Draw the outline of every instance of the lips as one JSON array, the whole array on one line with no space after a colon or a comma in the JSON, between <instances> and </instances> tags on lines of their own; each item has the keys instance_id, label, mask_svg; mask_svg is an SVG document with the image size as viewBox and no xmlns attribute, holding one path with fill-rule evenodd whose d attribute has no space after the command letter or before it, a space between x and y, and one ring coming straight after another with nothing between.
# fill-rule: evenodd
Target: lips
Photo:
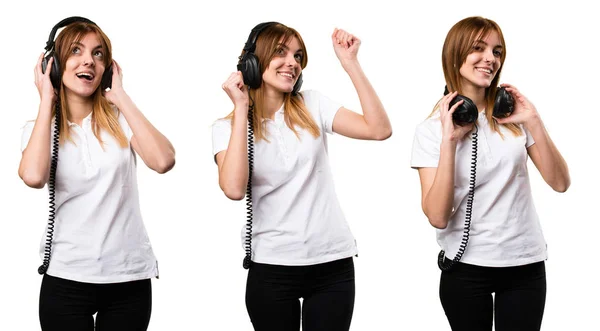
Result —
<instances>
[{"instance_id":1,"label":"lips","mask_svg":"<svg viewBox=\"0 0 600 331\"><path fill-rule=\"evenodd\" d=\"M476 67L476 70L479 72L487 73L487 74L491 75L493 71L491 68L486 68Z\"/></svg>"},{"instance_id":2,"label":"lips","mask_svg":"<svg viewBox=\"0 0 600 331\"><path fill-rule=\"evenodd\" d=\"M295 75L291 72L282 72L280 71L276 73L279 73L277 74L282 76L293 80L295 77Z\"/></svg>"},{"instance_id":3,"label":"lips","mask_svg":"<svg viewBox=\"0 0 600 331\"><path fill-rule=\"evenodd\" d=\"M95 75L93 73L89 72L79 72L81 73L77 73L76 76L81 79L84 79L88 81L92 81L94 79Z\"/></svg>"}]
</instances>

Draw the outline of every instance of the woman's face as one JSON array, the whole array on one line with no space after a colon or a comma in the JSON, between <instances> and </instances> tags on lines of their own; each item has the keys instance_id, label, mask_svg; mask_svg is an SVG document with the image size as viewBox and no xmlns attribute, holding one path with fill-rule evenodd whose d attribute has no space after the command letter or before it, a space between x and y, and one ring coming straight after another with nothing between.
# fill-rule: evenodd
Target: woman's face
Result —
<instances>
[{"instance_id":1,"label":"woman's face","mask_svg":"<svg viewBox=\"0 0 600 331\"><path fill-rule=\"evenodd\" d=\"M301 64L304 54L297 37L292 37L287 44L280 43L275 51L275 55L262 75L263 82L265 88L277 91L283 93L292 91L295 84L302 71Z\"/></svg>"},{"instance_id":2,"label":"woman's face","mask_svg":"<svg viewBox=\"0 0 600 331\"><path fill-rule=\"evenodd\" d=\"M467 57L460 69L461 81L463 88L471 89L484 88L488 88L502 64L500 59L503 51L503 46L500 41L498 33L492 30L485 38L475 41L472 51Z\"/></svg>"},{"instance_id":3,"label":"woman's face","mask_svg":"<svg viewBox=\"0 0 600 331\"><path fill-rule=\"evenodd\" d=\"M62 78L62 81L66 89L66 94L73 94L82 97L89 97L94 93L100 84L105 70L104 59L105 51L103 48L102 43L99 37L96 33L91 32L86 34L82 40L71 45L71 51L66 63Z\"/></svg>"}]
</instances>

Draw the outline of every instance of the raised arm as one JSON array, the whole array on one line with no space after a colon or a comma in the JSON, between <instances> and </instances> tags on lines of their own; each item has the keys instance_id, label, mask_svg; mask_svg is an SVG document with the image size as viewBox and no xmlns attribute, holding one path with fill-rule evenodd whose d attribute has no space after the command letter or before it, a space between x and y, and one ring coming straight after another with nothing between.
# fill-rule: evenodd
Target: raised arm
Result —
<instances>
[{"instance_id":1,"label":"raised arm","mask_svg":"<svg viewBox=\"0 0 600 331\"><path fill-rule=\"evenodd\" d=\"M150 123L150 121L144 116L124 90L122 86L122 71L119 65L113 60L113 77L111 90L105 93L106 98L118 108L123 114L133 133L131 140L131 145L135 151L149 168L161 174L166 173L174 167L175 163L175 152L174 148L168 139Z\"/></svg>"},{"instance_id":2,"label":"raised arm","mask_svg":"<svg viewBox=\"0 0 600 331\"><path fill-rule=\"evenodd\" d=\"M449 109L449 102L458 94L455 92L445 96L439 103L440 111L440 120L442 124L442 141L440 147L440 158L437 168L418 168L419 172L422 191L422 207L423 211L428 218L431 225L440 229L446 228L451 214L454 195L455 161L456 148L459 140L472 130L473 124L462 126L455 125L452 120L452 114L463 101L457 102L454 106Z\"/></svg>"},{"instance_id":3,"label":"raised arm","mask_svg":"<svg viewBox=\"0 0 600 331\"><path fill-rule=\"evenodd\" d=\"M554 144L545 128L540 116L535 107L530 101L513 86L508 84L502 84L513 96L515 100L515 108L511 116L501 119L497 119L498 123L523 123L524 127L529 131L535 142L535 143L528 148L528 153L534 164L547 184L554 190L558 192L564 192L570 187L570 176L566 162Z\"/></svg>"},{"instance_id":4,"label":"raised arm","mask_svg":"<svg viewBox=\"0 0 600 331\"><path fill-rule=\"evenodd\" d=\"M35 79L35 83L41 98L38 114L32 133L26 148L22 151L22 157L18 171L20 177L27 186L34 188L43 188L48 180L50 164L50 145L52 129L51 127L52 117L52 109L56 102L56 94L50 79L50 74L51 70L47 70L46 73L42 73L42 62L44 54L42 52L34 69ZM54 59L50 58L47 68L51 68Z\"/></svg>"},{"instance_id":5,"label":"raised arm","mask_svg":"<svg viewBox=\"0 0 600 331\"><path fill-rule=\"evenodd\" d=\"M248 178L247 128L248 122L248 113L249 101L247 88L244 84L241 72L240 71L231 74L227 81L222 86L223 90L226 92L234 104L234 115L231 121L231 134L227 149L219 152L215 156L219 172L219 184L225 195L232 200L242 200L245 194Z\"/></svg>"},{"instance_id":6,"label":"raised arm","mask_svg":"<svg viewBox=\"0 0 600 331\"><path fill-rule=\"evenodd\" d=\"M333 123L333 131L339 134L352 138L370 140L384 140L390 137L392 133L391 124L384 108L374 89L363 71L357 58L357 55L361 42L357 37L341 29L335 29L331 37L335 53L344 69L348 74L357 92L361 105L363 115L354 112L343 107L336 113Z\"/></svg>"}]
</instances>

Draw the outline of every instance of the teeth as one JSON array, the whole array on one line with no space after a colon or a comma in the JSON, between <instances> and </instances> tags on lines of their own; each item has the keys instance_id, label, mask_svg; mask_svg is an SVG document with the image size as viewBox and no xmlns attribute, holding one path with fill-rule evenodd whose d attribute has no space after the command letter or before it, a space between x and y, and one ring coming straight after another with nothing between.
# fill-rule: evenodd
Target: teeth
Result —
<instances>
[{"instance_id":1,"label":"teeth","mask_svg":"<svg viewBox=\"0 0 600 331\"><path fill-rule=\"evenodd\" d=\"M291 74L287 73L278 73L281 75L286 77L293 78Z\"/></svg>"},{"instance_id":2,"label":"teeth","mask_svg":"<svg viewBox=\"0 0 600 331\"><path fill-rule=\"evenodd\" d=\"M492 73L491 69L477 68L477 70L481 72L485 72L489 74L490 74Z\"/></svg>"},{"instance_id":3,"label":"teeth","mask_svg":"<svg viewBox=\"0 0 600 331\"><path fill-rule=\"evenodd\" d=\"M92 76L91 74L87 73L80 73L76 75L79 77L86 76L91 78Z\"/></svg>"}]
</instances>

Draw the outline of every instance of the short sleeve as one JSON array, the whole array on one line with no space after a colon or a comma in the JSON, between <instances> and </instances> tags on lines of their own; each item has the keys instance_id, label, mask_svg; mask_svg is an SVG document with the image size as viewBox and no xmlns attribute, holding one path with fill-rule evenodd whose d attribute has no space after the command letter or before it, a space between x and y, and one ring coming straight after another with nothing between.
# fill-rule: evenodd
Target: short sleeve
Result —
<instances>
[{"instance_id":1,"label":"short sleeve","mask_svg":"<svg viewBox=\"0 0 600 331\"><path fill-rule=\"evenodd\" d=\"M411 168L430 167L438 167L440 154L441 136L441 124L439 120L434 118L429 118L417 126L413 142L411 161Z\"/></svg>"},{"instance_id":2,"label":"short sleeve","mask_svg":"<svg viewBox=\"0 0 600 331\"><path fill-rule=\"evenodd\" d=\"M21 139L21 151L24 151L27 146L31 136L35 123L35 121L28 121L21 129L22 134Z\"/></svg>"},{"instance_id":3,"label":"short sleeve","mask_svg":"<svg viewBox=\"0 0 600 331\"><path fill-rule=\"evenodd\" d=\"M325 132L331 134L333 133L332 127L334 118L337 112L342 106L341 104L334 101L317 91L313 90L309 90L307 91L303 91L302 93L306 107L313 113L313 116L320 118L320 123L318 123Z\"/></svg>"},{"instance_id":4,"label":"short sleeve","mask_svg":"<svg viewBox=\"0 0 600 331\"><path fill-rule=\"evenodd\" d=\"M221 119L214 122L212 126L212 140L213 156L220 152L228 148L229 142L231 135L231 121L228 119Z\"/></svg>"},{"instance_id":5,"label":"short sleeve","mask_svg":"<svg viewBox=\"0 0 600 331\"><path fill-rule=\"evenodd\" d=\"M526 148L528 148L534 144L535 144L535 142L530 132L524 127L522 127L523 130L526 136Z\"/></svg>"}]
</instances>

